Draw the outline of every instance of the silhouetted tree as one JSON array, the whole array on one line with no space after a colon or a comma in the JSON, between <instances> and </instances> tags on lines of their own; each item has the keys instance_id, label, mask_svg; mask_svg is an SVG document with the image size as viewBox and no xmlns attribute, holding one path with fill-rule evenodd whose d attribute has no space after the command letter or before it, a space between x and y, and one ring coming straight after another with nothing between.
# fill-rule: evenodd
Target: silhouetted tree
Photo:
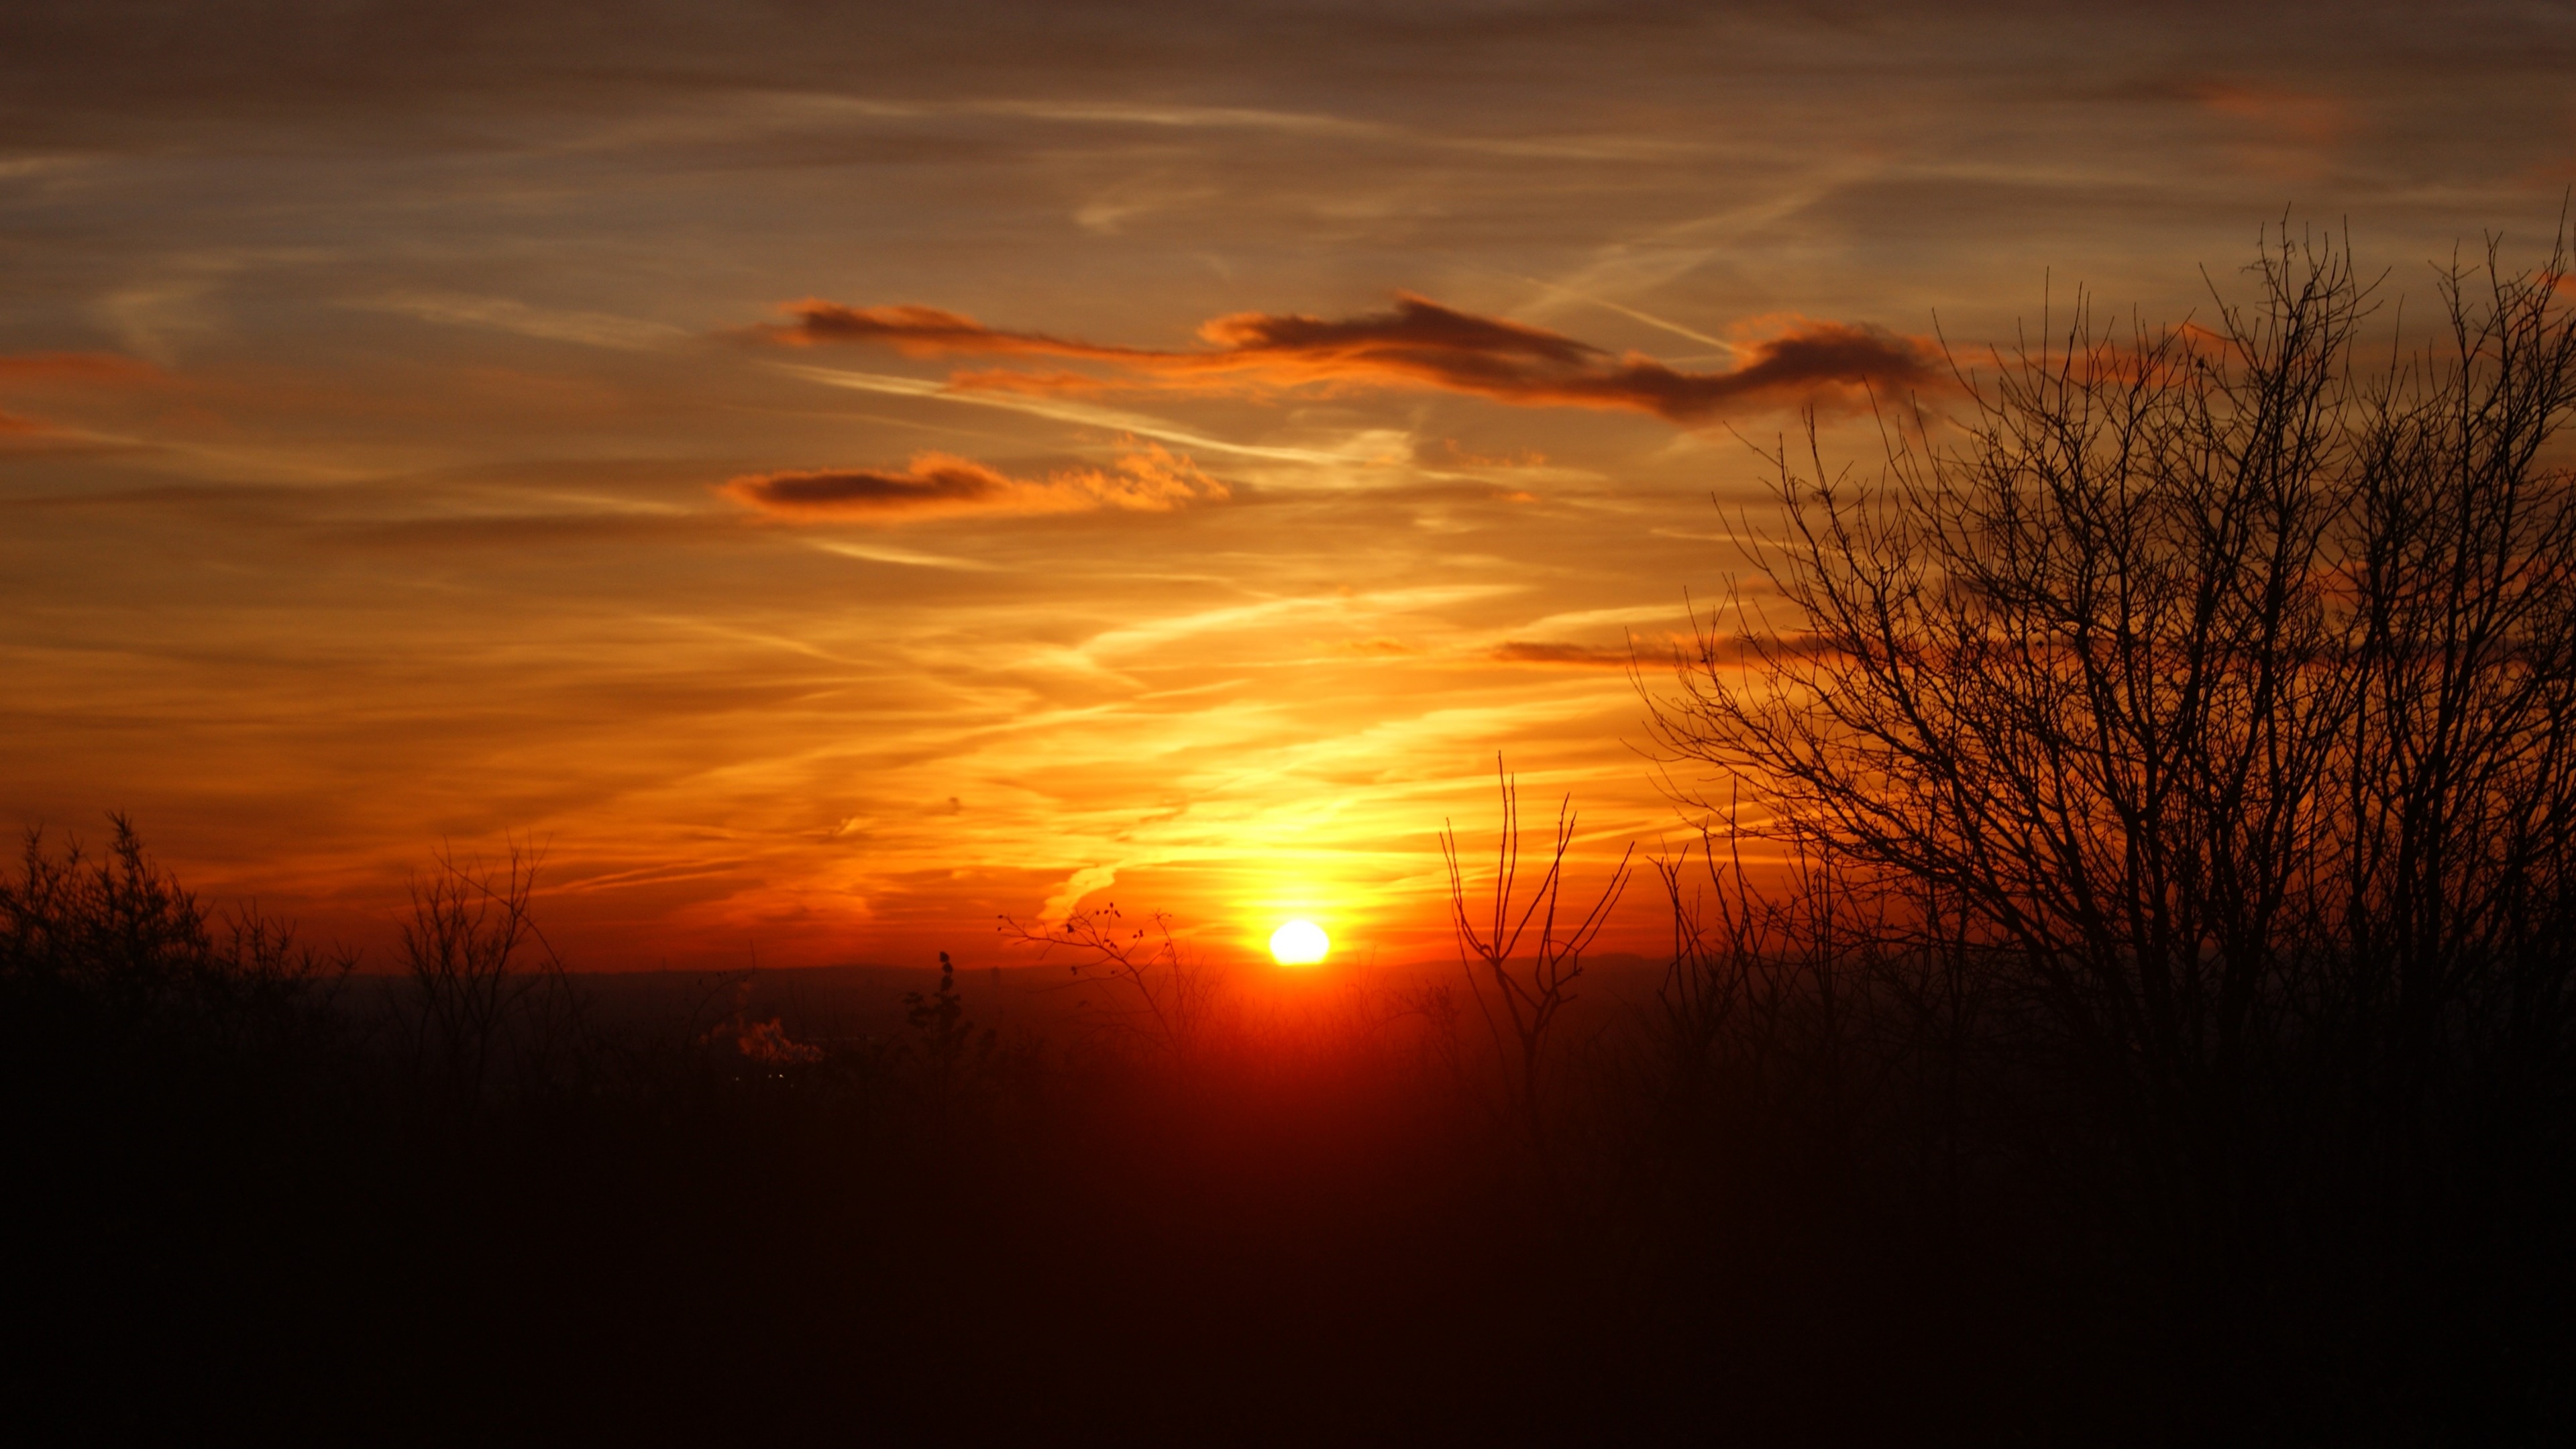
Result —
<instances>
[{"instance_id":1,"label":"silhouetted tree","mask_svg":"<svg viewBox=\"0 0 2576 1449\"><path fill-rule=\"evenodd\" d=\"M2422 1114L2439 1094L2480 1082L2479 1101L2569 1067L2570 909L2576 909L2576 479L2546 452L2576 401L2576 336L2561 246L2536 273L2454 265L2439 276L2447 328L2436 344L2367 370L2359 349L2374 297L2342 248L2280 239L2253 265L2254 303L2218 301L2212 325L2103 331L2083 303L2061 337L1998 357L1955 420L1919 404L1894 412L1885 469L1872 485L1825 468L1811 419L1804 459L1773 453L1782 523L1758 564L1789 617L1769 621L1748 597L1705 619L1675 695L1650 697L1652 734L1674 767L1714 767L1677 789L1737 832L1849 871L1834 921L1865 923L1916 1002L1947 1002L1908 1025L1916 1044L1969 1020L1986 1047L2079 1093L2082 1135L2118 1145L2104 1198L2176 1245L2254 1231L2287 1164L2357 1132L2385 1165L2426 1144Z\"/></svg>"},{"instance_id":2,"label":"silhouetted tree","mask_svg":"<svg viewBox=\"0 0 2576 1449\"><path fill-rule=\"evenodd\" d=\"M1514 1111L1534 1141L1544 1138L1544 1079L1551 1028L1573 997L1573 985L1582 974L1582 955L1600 934L1628 881L1633 845L1626 849L1593 903L1578 917L1563 911L1564 867L1578 824L1567 797L1560 809L1543 870L1525 897L1520 894L1521 833L1517 809L1517 785L1496 757L1502 816L1489 910L1471 914L1455 825L1444 827L1439 839L1449 879L1453 936L1475 1000L1487 1025L1506 1077Z\"/></svg>"},{"instance_id":3,"label":"silhouetted tree","mask_svg":"<svg viewBox=\"0 0 2576 1449\"><path fill-rule=\"evenodd\" d=\"M411 915L400 927L400 950L411 990L401 1000L399 1019L417 1077L437 1087L456 1108L471 1112L496 1089L495 1070L514 1069L516 1088L535 1087L566 1062L578 1004L559 960L532 916L539 855L513 842L497 867L442 851L434 873L411 883Z\"/></svg>"}]
</instances>

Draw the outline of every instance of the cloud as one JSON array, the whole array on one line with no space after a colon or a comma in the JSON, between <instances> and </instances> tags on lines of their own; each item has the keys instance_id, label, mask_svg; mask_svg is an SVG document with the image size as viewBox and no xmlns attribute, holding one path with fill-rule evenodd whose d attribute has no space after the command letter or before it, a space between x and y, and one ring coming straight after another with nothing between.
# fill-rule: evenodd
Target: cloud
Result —
<instances>
[{"instance_id":1,"label":"cloud","mask_svg":"<svg viewBox=\"0 0 2576 1449\"><path fill-rule=\"evenodd\" d=\"M1019 413L1157 439L1195 449L1269 460L1325 466L1341 466L1365 462L1385 449L1352 450L1369 439L1367 434L1357 435L1341 450L1240 443L1185 429L1156 417L1061 400L975 393L916 378L781 363L775 365L784 371L825 385L901 397L928 398Z\"/></svg>"},{"instance_id":2,"label":"cloud","mask_svg":"<svg viewBox=\"0 0 2576 1449\"><path fill-rule=\"evenodd\" d=\"M1604 647L1557 641L1508 641L1490 650L1485 657L1492 662L1575 667L1627 669L1633 666L1659 668L1674 664L1694 668L1703 663L1753 664L1768 659L1791 657L1825 657L1839 651L1811 634L1771 635L1758 638L1745 635L1661 633L1632 637L1626 646Z\"/></svg>"},{"instance_id":3,"label":"cloud","mask_svg":"<svg viewBox=\"0 0 2576 1449\"><path fill-rule=\"evenodd\" d=\"M643 350L685 339L690 333L679 327L612 314L545 308L505 298L422 291L397 291L341 304L351 308L396 313L436 323L489 328L544 339L625 350Z\"/></svg>"},{"instance_id":4,"label":"cloud","mask_svg":"<svg viewBox=\"0 0 2576 1449\"><path fill-rule=\"evenodd\" d=\"M864 468L763 473L732 478L718 490L741 503L779 517L815 521L895 522L959 515L1034 515L1113 509L1160 512L1230 497L1227 487L1203 473L1188 457L1150 445L1124 453L1110 471L1083 469L1059 471L1041 479L1017 478L971 460L937 452L918 452L902 470Z\"/></svg>"},{"instance_id":5,"label":"cloud","mask_svg":"<svg viewBox=\"0 0 2576 1449\"><path fill-rule=\"evenodd\" d=\"M1376 636L1368 638L1345 640L1329 646L1340 652L1363 656L1404 657L1418 654L1421 650L1401 639L1391 636Z\"/></svg>"},{"instance_id":6,"label":"cloud","mask_svg":"<svg viewBox=\"0 0 2576 1449\"><path fill-rule=\"evenodd\" d=\"M1536 642L1510 641L1495 648L1488 657L1497 662L1622 669L1629 667L1634 657L1629 650L1595 647L1562 642Z\"/></svg>"},{"instance_id":7,"label":"cloud","mask_svg":"<svg viewBox=\"0 0 2576 1449\"><path fill-rule=\"evenodd\" d=\"M1100 346L1038 333L1017 333L991 328L968 316L922 305L851 308L813 297L784 308L796 321L792 325L763 324L754 331L791 344L882 342L912 357L953 353L1074 357L1147 361L1172 355L1147 350Z\"/></svg>"},{"instance_id":8,"label":"cloud","mask_svg":"<svg viewBox=\"0 0 2576 1449\"><path fill-rule=\"evenodd\" d=\"M853 308L813 298L786 308L793 322L755 328L756 334L789 345L871 344L916 356L960 355L1060 359L1099 364L1109 376L1063 371L989 370L956 374L952 387L1058 395L1141 385L1185 392L1243 395L1283 388L1366 386L1424 387L1516 404L1629 409L1688 424L1733 412L1851 394L1864 387L1899 389L1937 385L1944 373L1927 343L1868 326L1792 318L1775 335L1741 345L1739 366L1720 372L1690 372L1636 353L1616 354L1544 328L1458 311L1409 293L1388 310L1336 320L1293 314L1240 313L1213 319L1199 329L1207 348L1185 351L1142 349L991 327L969 316L919 305Z\"/></svg>"},{"instance_id":9,"label":"cloud","mask_svg":"<svg viewBox=\"0 0 2576 1449\"><path fill-rule=\"evenodd\" d=\"M42 352L0 355L0 388L27 389L46 394L57 394L63 389L140 384L159 380L165 375L150 363L115 353ZM25 440L100 439L45 419L0 409L0 439Z\"/></svg>"},{"instance_id":10,"label":"cloud","mask_svg":"<svg viewBox=\"0 0 2576 1449\"><path fill-rule=\"evenodd\" d=\"M1056 926L1065 922L1084 898L1113 884L1117 876L1117 866L1109 865L1079 867L1042 903L1038 918L1041 925Z\"/></svg>"},{"instance_id":11,"label":"cloud","mask_svg":"<svg viewBox=\"0 0 2576 1449\"><path fill-rule=\"evenodd\" d=\"M224 316L214 300L222 285L220 276L180 274L154 278L104 294L95 301L92 308L129 350L168 367L180 362L179 341L221 331Z\"/></svg>"},{"instance_id":12,"label":"cloud","mask_svg":"<svg viewBox=\"0 0 2576 1449\"><path fill-rule=\"evenodd\" d=\"M2345 137L2354 126L2351 108L2337 97L2283 88L2212 80L2189 88L2193 99L2208 110L2251 125L2264 133L2313 145L2328 145Z\"/></svg>"},{"instance_id":13,"label":"cloud","mask_svg":"<svg viewBox=\"0 0 2576 1449\"><path fill-rule=\"evenodd\" d=\"M996 572L999 566L976 559L931 554L877 544L864 544L829 538L807 539L810 546L820 551L869 562L967 572Z\"/></svg>"},{"instance_id":14,"label":"cloud","mask_svg":"<svg viewBox=\"0 0 2576 1449\"><path fill-rule=\"evenodd\" d=\"M148 381L160 377L160 370L148 362L114 353L47 352L0 355L0 383L55 383L60 382L115 383Z\"/></svg>"}]
</instances>

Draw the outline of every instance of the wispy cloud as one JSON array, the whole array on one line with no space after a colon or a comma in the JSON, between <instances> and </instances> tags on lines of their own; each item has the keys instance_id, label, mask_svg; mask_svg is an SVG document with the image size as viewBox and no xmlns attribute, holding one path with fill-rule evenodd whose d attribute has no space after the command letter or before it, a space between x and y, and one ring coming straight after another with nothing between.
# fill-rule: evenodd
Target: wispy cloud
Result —
<instances>
[{"instance_id":1,"label":"wispy cloud","mask_svg":"<svg viewBox=\"0 0 2576 1449\"><path fill-rule=\"evenodd\" d=\"M1061 125L1208 133L1256 133L1283 140L1399 147L1526 159L1629 162L1672 159L1706 149L1699 140L1611 131L1571 134L1556 129L1537 135L1428 129L1379 120L1320 112L1166 103L1016 98L904 103L812 93L772 94L754 102L758 115L773 122L830 118L908 121L940 116L1005 118Z\"/></svg>"},{"instance_id":2,"label":"wispy cloud","mask_svg":"<svg viewBox=\"0 0 2576 1449\"><path fill-rule=\"evenodd\" d=\"M2354 127L2352 108L2338 97L2269 85L2213 80L2188 87L2188 94L2205 109L2251 126L2264 135L2323 147L2344 138Z\"/></svg>"},{"instance_id":3,"label":"wispy cloud","mask_svg":"<svg viewBox=\"0 0 2576 1449\"><path fill-rule=\"evenodd\" d=\"M179 362L180 342L220 331L223 313L214 300L222 279L211 275L179 273L145 280L105 293L93 302L92 309L128 350L168 367Z\"/></svg>"},{"instance_id":4,"label":"wispy cloud","mask_svg":"<svg viewBox=\"0 0 2576 1449\"><path fill-rule=\"evenodd\" d=\"M963 515L1032 515L1112 509L1161 512L1229 497L1227 486L1203 473L1192 460L1153 444L1122 455L1111 470L1081 469L1059 471L1040 479L1014 477L978 462L935 451L918 452L904 469L862 468L773 472L736 477L720 487L725 496L769 514L790 519L886 523Z\"/></svg>"},{"instance_id":5,"label":"wispy cloud","mask_svg":"<svg viewBox=\"0 0 2576 1449\"><path fill-rule=\"evenodd\" d=\"M1607 648L1552 641L1509 641L1495 648L1488 657L1498 662L1602 668L1627 668L1632 662L1633 656L1628 648Z\"/></svg>"},{"instance_id":6,"label":"wispy cloud","mask_svg":"<svg viewBox=\"0 0 2576 1449\"><path fill-rule=\"evenodd\" d=\"M987 407L1144 437L1199 450L1295 464L1342 466L1366 460L1367 455L1289 446L1238 443L1191 430L1158 418L1061 399L968 391L949 384L901 376L786 364L787 371L830 386L897 396L930 398Z\"/></svg>"},{"instance_id":7,"label":"wispy cloud","mask_svg":"<svg viewBox=\"0 0 2576 1449\"><path fill-rule=\"evenodd\" d=\"M1116 881L1118 867L1111 865L1082 867L1076 870L1042 903L1038 918L1040 923L1049 926L1063 923L1087 896L1109 887Z\"/></svg>"},{"instance_id":8,"label":"wispy cloud","mask_svg":"<svg viewBox=\"0 0 2576 1449\"><path fill-rule=\"evenodd\" d=\"M1372 620L1518 592L1518 586L1493 584L1427 586L1349 594L1289 596L1142 621L1095 635L1081 647L1085 657L1114 657L1156 647L1184 637L1274 623L1294 615L1315 614Z\"/></svg>"},{"instance_id":9,"label":"wispy cloud","mask_svg":"<svg viewBox=\"0 0 2576 1449\"><path fill-rule=\"evenodd\" d=\"M545 339L626 350L642 350L682 340L690 335L685 329L619 315L539 307L511 299L426 291L397 291L374 297L349 301L341 304L356 309L394 313L436 323L481 327Z\"/></svg>"},{"instance_id":10,"label":"wispy cloud","mask_svg":"<svg viewBox=\"0 0 2576 1449\"><path fill-rule=\"evenodd\" d=\"M1680 600L1666 604L1595 609L1550 615L1524 626L1528 633L1537 634L1609 624L1630 624L1683 618L1688 612L1688 605Z\"/></svg>"},{"instance_id":11,"label":"wispy cloud","mask_svg":"<svg viewBox=\"0 0 2576 1449\"><path fill-rule=\"evenodd\" d=\"M966 572L996 572L996 566L979 560L934 554L870 543L864 544L832 539L811 539L811 546L821 551L865 561Z\"/></svg>"},{"instance_id":12,"label":"wispy cloud","mask_svg":"<svg viewBox=\"0 0 2576 1449\"><path fill-rule=\"evenodd\" d=\"M1870 326L1791 318L1771 336L1738 345L1739 365L1723 372L1692 372L1635 353L1616 354L1544 328L1462 312L1409 293L1385 311L1336 320L1293 314L1240 313L1213 319L1199 329L1208 347L1187 352L1139 348L992 327L968 316L918 304L855 308L813 298L787 308L794 321L757 328L757 334L788 345L874 344L915 356L955 355L1058 359L1098 365L1104 372L998 370L957 374L950 385L959 390L1058 397L1137 385L1196 394L1258 395L1281 389L1367 386L1431 388L1517 404L1635 410L1690 424L1733 412L1849 394L1863 387L1899 389L1934 385L1941 375L1929 345Z\"/></svg>"},{"instance_id":13,"label":"wispy cloud","mask_svg":"<svg viewBox=\"0 0 2576 1449\"><path fill-rule=\"evenodd\" d=\"M0 388L29 390L50 395L70 389L125 388L161 380L165 375L154 365L131 357L108 353L45 352L41 353L0 354ZM38 439L51 446L69 439L87 444L126 445L133 441L58 424L47 419L0 409L0 439L22 440Z\"/></svg>"},{"instance_id":14,"label":"wispy cloud","mask_svg":"<svg viewBox=\"0 0 2576 1449\"><path fill-rule=\"evenodd\" d=\"M134 383L158 379L162 374L158 367L136 358L112 353L41 352L37 353L0 354L0 383L49 383L66 382L100 384Z\"/></svg>"}]
</instances>

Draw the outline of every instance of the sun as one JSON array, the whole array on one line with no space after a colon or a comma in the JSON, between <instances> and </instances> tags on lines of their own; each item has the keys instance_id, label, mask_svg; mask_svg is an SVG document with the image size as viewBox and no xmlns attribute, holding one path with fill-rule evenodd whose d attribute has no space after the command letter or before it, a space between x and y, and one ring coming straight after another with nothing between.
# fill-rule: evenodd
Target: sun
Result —
<instances>
[{"instance_id":1,"label":"sun","mask_svg":"<svg viewBox=\"0 0 2576 1449\"><path fill-rule=\"evenodd\" d=\"M1282 924L1271 935L1269 945L1276 960L1283 965L1296 966L1316 964L1322 960L1330 948L1329 938L1320 927L1305 919L1293 919Z\"/></svg>"}]
</instances>

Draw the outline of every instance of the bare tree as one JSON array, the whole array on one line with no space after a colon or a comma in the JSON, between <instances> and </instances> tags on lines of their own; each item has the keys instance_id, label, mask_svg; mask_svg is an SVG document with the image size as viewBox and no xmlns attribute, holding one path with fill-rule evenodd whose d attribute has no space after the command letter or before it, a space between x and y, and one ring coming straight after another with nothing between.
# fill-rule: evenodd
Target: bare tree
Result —
<instances>
[{"instance_id":1,"label":"bare tree","mask_svg":"<svg viewBox=\"0 0 2576 1449\"><path fill-rule=\"evenodd\" d=\"M1496 757L1502 816L1490 905L1481 929L1469 905L1455 825L1445 827L1439 837L1449 879L1454 937L1472 990L1505 1071L1513 1108L1534 1141L1544 1138L1543 1074L1551 1028L1574 996L1572 988L1582 973L1582 955L1603 929L1629 879L1633 844L1625 850L1601 892L1579 917L1561 909L1566 857L1575 839L1576 821L1568 798L1562 801L1545 867L1525 898L1519 894L1521 841L1516 782Z\"/></svg>"},{"instance_id":2,"label":"bare tree","mask_svg":"<svg viewBox=\"0 0 2576 1449\"><path fill-rule=\"evenodd\" d=\"M400 949L412 988L402 1017L416 1075L443 1085L454 1106L472 1112L495 1086L495 1070L508 1066L526 1073L545 1071L563 1043L573 1005L561 962L534 921L531 904L541 856L514 841L497 867L441 851L435 873L411 884L411 913L400 929Z\"/></svg>"},{"instance_id":3,"label":"bare tree","mask_svg":"<svg viewBox=\"0 0 2576 1449\"><path fill-rule=\"evenodd\" d=\"M1206 962L1190 958L1173 937L1169 915L1155 911L1133 925L1113 903L1088 911L1073 911L1057 924L1025 925L1005 914L997 927L1008 942L1033 948L1039 956L1070 956L1068 985L1098 983L1125 994L1136 1004L1130 1019L1120 1023L1127 1035L1143 1037L1177 1058L1190 1052L1219 988L1219 974Z\"/></svg>"},{"instance_id":4,"label":"bare tree","mask_svg":"<svg viewBox=\"0 0 2576 1449\"><path fill-rule=\"evenodd\" d=\"M2446 327L2434 347L2396 367L2378 387L2358 485L2359 543L2350 562L2356 602L2350 633L2359 693L2343 761L2344 906L2353 969L2329 982L2322 1006L2364 1046L2349 1063L2365 1088L2399 1110L2440 1082L2465 1045L2507 1071L2502 1090L2564 1046L2568 1024L2576 824L2576 474L2543 463L2576 402L2576 314L2570 314L2564 241L2537 274L2506 275L2491 241L2482 268L2454 264L2440 276Z\"/></svg>"},{"instance_id":5,"label":"bare tree","mask_svg":"<svg viewBox=\"0 0 2576 1449\"><path fill-rule=\"evenodd\" d=\"M2342 247L2280 238L2253 266L2254 303L2218 301L2213 325L2102 330L2082 302L2061 336L1999 356L1956 423L1913 408L1892 416L1885 470L1868 486L1825 468L1810 419L1804 458L1772 452L1783 526L1759 566L1791 617L1776 628L1738 598L1739 628L1709 615L1674 696L1650 696L1652 732L1671 765L1714 770L1679 793L1705 807L1717 782L1753 802L1746 830L1854 869L1848 902L1921 969L1954 962L1984 1030L2038 1048L2128 1151L2126 1198L2182 1234L2226 1205L2284 1137L2248 1137L2283 1101L2292 1058L2418 1099L2435 1064L2514 1041L2529 1059L2565 1060L2576 833L2576 483L2543 452L2576 400L2576 341L2560 248L2536 274L2452 268L2441 277L2449 335L2372 377L2358 377L2357 343L2374 298Z\"/></svg>"}]
</instances>

